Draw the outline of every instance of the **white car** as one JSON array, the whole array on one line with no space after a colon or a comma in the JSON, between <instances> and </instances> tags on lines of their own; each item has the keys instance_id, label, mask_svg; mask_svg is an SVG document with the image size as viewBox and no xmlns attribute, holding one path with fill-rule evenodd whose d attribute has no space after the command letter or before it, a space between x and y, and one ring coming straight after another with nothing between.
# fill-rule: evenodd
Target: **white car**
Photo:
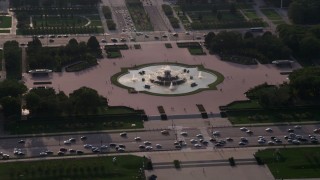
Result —
<instances>
[{"instance_id":1,"label":"white car","mask_svg":"<svg viewBox=\"0 0 320 180\"><path fill-rule=\"evenodd\" d=\"M194 144L194 147L199 148L203 147L202 146L201 144Z\"/></svg>"},{"instance_id":2,"label":"white car","mask_svg":"<svg viewBox=\"0 0 320 180\"><path fill-rule=\"evenodd\" d=\"M189 134L186 132L181 132L180 135L187 136Z\"/></svg>"},{"instance_id":3,"label":"white car","mask_svg":"<svg viewBox=\"0 0 320 180\"><path fill-rule=\"evenodd\" d=\"M151 145L151 142L147 141L144 141L144 144L147 145Z\"/></svg>"},{"instance_id":4,"label":"white car","mask_svg":"<svg viewBox=\"0 0 320 180\"><path fill-rule=\"evenodd\" d=\"M64 142L65 145L70 145L71 143L71 141L69 140L67 140L65 141Z\"/></svg>"},{"instance_id":5,"label":"white car","mask_svg":"<svg viewBox=\"0 0 320 180\"><path fill-rule=\"evenodd\" d=\"M190 142L193 143L197 143L197 140L193 139L191 139Z\"/></svg>"},{"instance_id":6,"label":"white car","mask_svg":"<svg viewBox=\"0 0 320 180\"><path fill-rule=\"evenodd\" d=\"M91 149L92 147L93 146L89 144L85 144L84 147L84 148Z\"/></svg>"},{"instance_id":7,"label":"white car","mask_svg":"<svg viewBox=\"0 0 320 180\"><path fill-rule=\"evenodd\" d=\"M259 139L258 142L259 144L263 144L267 141L263 139Z\"/></svg>"},{"instance_id":8,"label":"white car","mask_svg":"<svg viewBox=\"0 0 320 180\"><path fill-rule=\"evenodd\" d=\"M297 125L293 127L296 129L301 129L303 127L299 125Z\"/></svg>"},{"instance_id":9,"label":"white car","mask_svg":"<svg viewBox=\"0 0 320 180\"><path fill-rule=\"evenodd\" d=\"M265 131L267 132L271 132L274 131L270 128L266 128Z\"/></svg>"},{"instance_id":10,"label":"white car","mask_svg":"<svg viewBox=\"0 0 320 180\"><path fill-rule=\"evenodd\" d=\"M273 141L268 141L268 145L274 145L276 143Z\"/></svg>"},{"instance_id":11,"label":"white car","mask_svg":"<svg viewBox=\"0 0 320 180\"><path fill-rule=\"evenodd\" d=\"M162 129L161 134L169 134L169 131L165 130L163 130Z\"/></svg>"},{"instance_id":12,"label":"white car","mask_svg":"<svg viewBox=\"0 0 320 180\"><path fill-rule=\"evenodd\" d=\"M121 135L119 136L123 137L127 136L127 133L125 132L123 132L119 134Z\"/></svg>"},{"instance_id":13,"label":"white car","mask_svg":"<svg viewBox=\"0 0 320 180\"><path fill-rule=\"evenodd\" d=\"M250 134L254 133L250 130L247 130L246 133Z\"/></svg>"},{"instance_id":14,"label":"white car","mask_svg":"<svg viewBox=\"0 0 320 180\"><path fill-rule=\"evenodd\" d=\"M148 151L153 149L153 147L151 146L146 146L146 148L144 149L148 150Z\"/></svg>"},{"instance_id":15,"label":"white car","mask_svg":"<svg viewBox=\"0 0 320 180\"><path fill-rule=\"evenodd\" d=\"M242 131L246 131L249 130L245 127L241 127L240 130Z\"/></svg>"},{"instance_id":16,"label":"white car","mask_svg":"<svg viewBox=\"0 0 320 180\"><path fill-rule=\"evenodd\" d=\"M246 143L242 141L238 143L238 144L242 146L246 145Z\"/></svg>"},{"instance_id":17,"label":"white car","mask_svg":"<svg viewBox=\"0 0 320 180\"><path fill-rule=\"evenodd\" d=\"M201 138L204 136L201 134L197 134L196 137Z\"/></svg>"},{"instance_id":18,"label":"white car","mask_svg":"<svg viewBox=\"0 0 320 180\"><path fill-rule=\"evenodd\" d=\"M213 135L218 136L220 135L220 132L219 131L215 131L214 130Z\"/></svg>"},{"instance_id":19,"label":"white car","mask_svg":"<svg viewBox=\"0 0 320 180\"><path fill-rule=\"evenodd\" d=\"M103 145L99 148L102 150L103 149L107 149L109 147L107 145Z\"/></svg>"},{"instance_id":20,"label":"white car","mask_svg":"<svg viewBox=\"0 0 320 180\"><path fill-rule=\"evenodd\" d=\"M139 137L135 137L134 140L137 141L141 141L141 138Z\"/></svg>"},{"instance_id":21,"label":"white car","mask_svg":"<svg viewBox=\"0 0 320 180\"><path fill-rule=\"evenodd\" d=\"M301 144L299 140L293 140L292 143L296 145L297 145Z\"/></svg>"}]
</instances>

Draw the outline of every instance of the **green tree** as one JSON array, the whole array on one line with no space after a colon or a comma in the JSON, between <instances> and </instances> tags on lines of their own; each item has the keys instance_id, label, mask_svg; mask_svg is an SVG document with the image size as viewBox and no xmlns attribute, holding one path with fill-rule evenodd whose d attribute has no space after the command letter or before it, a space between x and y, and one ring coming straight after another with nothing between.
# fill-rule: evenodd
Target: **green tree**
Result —
<instances>
[{"instance_id":1,"label":"green tree","mask_svg":"<svg viewBox=\"0 0 320 180\"><path fill-rule=\"evenodd\" d=\"M315 37L311 35L308 35L308 36L301 40L300 45L300 51L301 57L304 57L308 59L309 60L315 59L319 59L320 57L320 40Z\"/></svg>"},{"instance_id":2,"label":"green tree","mask_svg":"<svg viewBox=\"0 0 320 180\"><path fill-rule=\"evenodd\" d=\"M205 42L204 42L206 46L206 47L210 47L212 43L212 41L213 41L215 36L216 36L214 32L209 32L206 36L205 38Z\"/></svg>"},{"instance_id":3,"label":"green tree","mask_svg":"<svg viewBox=\"0 0 320 180\"><path fill-rule=\"evenodd\" d=\"M6 96L17 97L21 95L27 91L27 87L24 84L20 83L16 80L5 80L1 82L0 83L0 99Z\"/></svg>"},{"instance_id":4,"label":"green tree","mask_svg":"<svg viewBox=\"0 0 320 180\"><path fill-rule=\"evenodd\" d=\"M78 114L85 114L92 113L96 113L100 107L108 105L106 99L101 96L99 96L96 90L86 87L81 87L81 88L72 92L69 96L72 104L74 108L74 112Z\"/></svg>"},{"instance_id":5,"label":"green tree","mask_svg":"<svg viewBox=\"0 0 320 180\"><path fill-rule=\"evenodd\" d=\"M309 101L318 102L320 99L320 68L318 67L308 67L300 69L299 69L292 72L289 76L290 81L289 85L290 85L292 89L293 95L298 97L304 100Z\"/></svg>"},{"instance_id":6,"label":"green tree","mask_svg":"<svg viewBox=\"0 0 320 180\"><path fill-rule=\"evenodd\" d=\"M91 36L88 40L87 45L88 48L90 52L91 52L98 56L101 56L102 51L101 50L99 42L95 36Z\"/></svg>"},{"instance_id":7,"label":"green tree","mask_svg":"<svg viewBox=\"0 0 320 180\"><path fill-rule=\"evenodd\" d=\"M222 14L219 10L216 15L217 18L220 22L222 19Z\"/></svg>"},{"instance_id":8,"label":"green tree","mask_svg":"<svg viewBox=\"0 0 320 180\"><path fill-rule=\"evenodd\" d=\"M12 117L14 117L18 118L16 120L21 116L21 106L20 99L19 97L15 97L7 96L2 98L1 98L0 102L2 106L3 110L2 110L5 117L7 118Z\"/></svg>"}]
</instances>

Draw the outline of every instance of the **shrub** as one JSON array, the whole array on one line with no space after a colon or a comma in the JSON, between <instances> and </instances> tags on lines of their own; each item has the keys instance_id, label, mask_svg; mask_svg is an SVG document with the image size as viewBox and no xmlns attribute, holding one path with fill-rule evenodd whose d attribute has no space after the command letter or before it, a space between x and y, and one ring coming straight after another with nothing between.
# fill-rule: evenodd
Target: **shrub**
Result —
<instances>
[{"instance_id":1,"label":"shrub","mask_svg":"<svg viewBox=\"0 0 320 180\"><path fill-rule=\"evenodd\" d=\"M106 22L109 30L115 30L116 29L116 25L114 21L111 19L107 19Z\"/></svg>"},{"instance_id":2,"label":"shrub","mask_svg":"<svg viewBox=\"0 0 320 180\"><path fill-rule=\"evenodd\" d=\"M106 19L112 19L112 14L110 9L111 8L107 6L103 6L102 9L104 15Z\"/></svg>"},{"instance_id":3,"label":"shrub","mask_svg":"<svg viewBox=\"0 0 320 180\"><path fill-rule=\"evenodd\" d=\"M235 166L236 165L235 162L234 158L232 157L228 159L231 166Z\"/></svg>"},{"instance_id":4,"label":"shrub","mask_svg":"<svg viewBox=\"0 0 320 180\"><path fill-rule=\"evenodd\" d=\"M153 170L153 165L151 159L145 159L146 163L146 170Z\"/></svg>"},{"instance_id":5,"label":"shrub","mask_svg":"<svg viewBox=\"0 0 320 180\"><path fill-rule=\"evenodd\" d=\"M180 161L178 160L174 160L173 162L176 169L180 169L181 168L180 163Z\"/></svg>"},{"instance_id":6,"label":"shrub","mask_svg":"<svg viewBox=\"0 0 320 180\"><path fill-rule=\"evenodd\" d=\"M172 45L169 43L165 43L165 47L168 48L172 48Z\"/></svg>"}]
</instances>

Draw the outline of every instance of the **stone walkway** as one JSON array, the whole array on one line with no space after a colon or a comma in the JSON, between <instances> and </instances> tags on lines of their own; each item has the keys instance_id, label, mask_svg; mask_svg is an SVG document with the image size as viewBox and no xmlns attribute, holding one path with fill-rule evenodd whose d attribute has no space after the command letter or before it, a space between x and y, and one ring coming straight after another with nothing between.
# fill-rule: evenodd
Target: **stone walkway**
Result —
<instances>
[{"instance_id":1,"label":"stone walkway","mask_svg":"<svg viewBox=\"0 0 320 180\"><path fill-rule=\"evenodd\" d=\"M219 113L219 106L227 104L235 100L245 100L246 98L244 94L247 90L255 86L266 82L270 84L279 84L287 80L287 76L279 73L283 71L289 71L301 67L296 65L291 69L280 69L272 65L263 65L259 64L250 66L221 61L215 55L195 56L190 55L187 49L183 48L178 48L176 44L171 42L173 48L169 49L165 48L164 43L141 43L142 49L138 50L131 49L122 51L123 58L111 59L103 59L99 61L99 65L80 72L70 73L65 72L59 73L53 73L53 76L48 79L37 79L27 75L25 84L28 88L32 88L35 81L51 81L53 88L61 90L68 94L74 90L84 86L90 87L97 90L99 94L103 95L109 99L109 105L114 106L122 105L131 107L137 109L144 109L147 115L152 116L160 116L157 106L163 106L167 115L200 114L196 104L202 104L208 113L212 112L214 114ZM124 67L131 67L135 65L158 62L175 62L192 65L197 64L202 64L207 68L215 70L223 74L226 79L216 87L220 90L209 90L186 96L169 97L159 96L154 96L142 93L134 94L129 94L127 90L113 85L110 80L111 76L119 72Z\"/></svg>"}]
</instances>

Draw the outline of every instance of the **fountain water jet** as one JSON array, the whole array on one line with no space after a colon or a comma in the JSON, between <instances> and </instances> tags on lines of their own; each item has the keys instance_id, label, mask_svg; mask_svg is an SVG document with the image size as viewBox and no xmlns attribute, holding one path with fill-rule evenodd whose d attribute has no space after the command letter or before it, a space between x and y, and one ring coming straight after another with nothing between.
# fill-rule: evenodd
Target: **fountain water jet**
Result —
<instances>
[{"instance_id":1,"label":"fountain water jet","mask_svg":"<svg viewBox=\"0 0 320 180\"><path fill-rule=\"evenodd\" d=\"M199 71L198 78L201 79L203 78L201 71Z\"/></svg>"},{"instance_id":2,"label":"fountain water jet","mask_svg":"<svg viewBox=\"0 0 320 180\"><path fill-rule=\"evenodd\" d=\"M170 90L174 90L173 82L171 82L169 88Z\"/></svg>"},{"instance_id":3,"label":"fountain water jet","mask_svg":"<svg viewBox=\"0 0 320 180\"><path fill-rule=\"evenodd\" d=\"M137 79L133 73L131 80L134 82L138 81L137 80Z\"/></svg>"}]
</instances>

